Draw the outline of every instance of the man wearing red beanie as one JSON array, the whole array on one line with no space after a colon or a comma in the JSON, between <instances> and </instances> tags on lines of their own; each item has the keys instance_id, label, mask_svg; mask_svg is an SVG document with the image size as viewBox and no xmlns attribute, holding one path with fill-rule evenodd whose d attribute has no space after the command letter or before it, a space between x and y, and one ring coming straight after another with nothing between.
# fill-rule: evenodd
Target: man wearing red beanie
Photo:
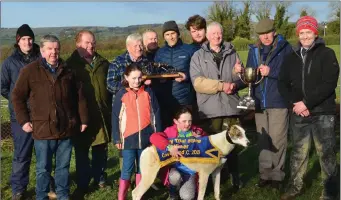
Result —
<instances>
[{"instance_id":1,"label":"man wearing red beanie","mask_svg":"<svg viewBox=\"0 0 341 200\"><path fill-rule=\"evenodd\" d=\"M315 18L308 16L304 16L297 21L296 26L296 30L299 40L299 44L296 49L286 57L282 65L278 81L278 86L280 94L285 98L291 111L290 122L292 133L293 148L291 158L291 175L287 192L280 197L283 200L293 199L302 192L303 184L303 177L306 172L311 144L311 140L313 140L319 158L324 189L320 198L322 200L336 199L339 187L338 184L339 178L336 160L335 147L335 134L334 130L335 120L340 120L335 118L336 108L335 100L336 96L335 91L337 84L339 73L339 65L333 50L325 46L323 39L318 36L318 24Z\"/></svg>"}]
</instances>

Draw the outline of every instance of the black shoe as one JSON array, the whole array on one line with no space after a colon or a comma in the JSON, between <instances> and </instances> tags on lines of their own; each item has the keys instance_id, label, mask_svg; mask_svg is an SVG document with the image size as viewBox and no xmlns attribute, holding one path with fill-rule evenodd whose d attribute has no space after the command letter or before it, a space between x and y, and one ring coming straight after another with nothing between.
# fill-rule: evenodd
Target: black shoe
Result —
<instances>
[{"instance_id":1,"label":"black shoe","mask_svg":"<svg viewBox=\"0 0 341 200\"><path fill-rule=\"evenodd\" d=\"M324 188L322 192L322 193L319 199L320 200L336 200L340 198L336 197L339 195L335 194L328 194L331 192L327 192Z\"/></svg>"},{"instance_id":2,"label":"black shoe","mask_svg":"<svg viewBox=\"0 0 341 200\"><path fill-rule=\"evenodd\" d=\"M231 189L231 191L233 194L238 192L241 187L241 185L233 185Z\"/></svg>"},{"instance_id":3,"label":"black shoe","mask_svg":"<svg viewBox=\"0 0 341 200\"><path fill-rule=\"evenodd\" d=\"M294 200L297 196L301 194L301 191L298 190L294 188L289 188L286 193L283 194L280 199L283 200Z\"/></svg>"},{"instance_id":4,"label":"black shoe","mask_svg":"<svg viewBox=\"0 0 341 200\"><path fill-rule=\"evenodd\" d=\"M23 200L24 199L23 195L24 194L20 192L18 193L17 193L13 195L12 196L12 200Z\"/></svg>"},{"instance_id":5,"label":"black shoe","mask_svg":"<svg viewBox=\"0 0 341 200\"><path fill-rule=\"evenodd\" d=\"M271 187L275 189L280 190L282 185L282 181L280 181L272 180L271 183Z\"/></svg>"},{"instance_id":6,"label":"black shoe","mask_svg":"<svg viewBox=\"0 0 341 200\"><path fill-rule=\"evenodd\" d=\"M271 180L267 180L263 179L260 178L257 184L255 185L258 187L262 188L267 186L271 184L272 181Z\"/></svg>"}]
</instances>

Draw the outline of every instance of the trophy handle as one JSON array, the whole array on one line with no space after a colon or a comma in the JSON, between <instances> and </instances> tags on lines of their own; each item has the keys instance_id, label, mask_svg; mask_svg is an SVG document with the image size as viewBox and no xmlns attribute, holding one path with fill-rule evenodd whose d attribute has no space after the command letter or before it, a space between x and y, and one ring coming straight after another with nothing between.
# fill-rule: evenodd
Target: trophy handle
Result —
<instances>
[{"instance_id":1,"label":"trophy handle","mask_svg":"<svg viewBox=\"0 0 341 200\"><path fill-rule=\"evenodd\" d=\"M244 84L248 84L245 80L244 81L241 75L241 73L238 73L238 75L240 79Z\"/></svg>"},{"instance_id":2,"label":"trophy handle","mask_svg":"<svg viewBox=\"0 0 341 200\"><path fill-rule=\"evenodd\" d=\"M261 76L261 79L255 82L254 85L255 85L261 82L264 78L264 76ZM257 68L257 78L259 73L259 68Z\"/></svg>"},{"instance_id":3,"label":"trophy handle","mask_svg":"<svg viewBox=\"0 0 341 200\"><path fill-rule=\"evenodd\" d=\"M264 76L261 76L261 79L253 84L255 84L255 85L261 82L264 78Z\"/></svg>"}]
</instances>

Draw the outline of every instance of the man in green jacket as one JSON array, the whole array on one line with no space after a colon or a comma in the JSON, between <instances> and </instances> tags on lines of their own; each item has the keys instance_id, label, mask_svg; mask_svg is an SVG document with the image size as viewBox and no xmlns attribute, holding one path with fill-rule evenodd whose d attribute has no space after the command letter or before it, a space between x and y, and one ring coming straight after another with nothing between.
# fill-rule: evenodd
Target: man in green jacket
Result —
<instances>
[{"instance_id":1,"label":"man in green jacket","mask_svg":"<svg viewBox=\"0 0 341 200\"><path fill-rule=\"evenodd\" d=\"M87 99L89 112L89 124L88 128L85 132L74 137L74 141L76 161L76 177L77 189L75 194L76 196L85 194L88 188L89 183L92 177L94 178L94 185L101 188L105 187L107 156L108 153L107 144L110 140L111 104L111 97L106 88L106 79L108 70L109 62L95 51L96 42L94 34L91 31L83 30L76 35L76 45L77 49L73 52L71 56L67 61L68 65L75 71L76 78L83 83L84 96ZM92 149L92 155L91 168L90 165L89 152L90 146Z\"/></svg>"}]
</instances>

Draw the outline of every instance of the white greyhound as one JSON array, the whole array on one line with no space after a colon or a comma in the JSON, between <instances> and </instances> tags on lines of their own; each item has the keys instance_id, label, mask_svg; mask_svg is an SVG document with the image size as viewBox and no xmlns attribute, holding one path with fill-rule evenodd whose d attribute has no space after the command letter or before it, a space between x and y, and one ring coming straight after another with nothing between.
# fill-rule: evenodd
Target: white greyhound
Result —
<instances>
[{"instance_id":1,"label":"white greyhound","mask_svg":"<svg viewBox=\"0 0 341 200\"><path fill-rule=\"evenodd\" d=\"M237 125L233 125L226 130L216 134L209 136L212 145L214 146L221 152L222 156L219 163L199 163L195 162L187 163L182 163L194 171L198 172L199 176L198 200L203 200L205 193L208 180L210 174L212 174L214 187L214 191L215 199L218 200L220 199L220 172L226 160L225 156L227 156L234 148L236 143L237 144L247 147L249 142L245 134L245 130L241 127ZM147 148L141 153L140 162L140 169L142 178L140 182L137 186L132 192L133 200L140 200L145 192L148 190L153 183L156 177L161 166L159 161L159 157L155 147L153 146Z\"/></svg>"}]
</instances>

